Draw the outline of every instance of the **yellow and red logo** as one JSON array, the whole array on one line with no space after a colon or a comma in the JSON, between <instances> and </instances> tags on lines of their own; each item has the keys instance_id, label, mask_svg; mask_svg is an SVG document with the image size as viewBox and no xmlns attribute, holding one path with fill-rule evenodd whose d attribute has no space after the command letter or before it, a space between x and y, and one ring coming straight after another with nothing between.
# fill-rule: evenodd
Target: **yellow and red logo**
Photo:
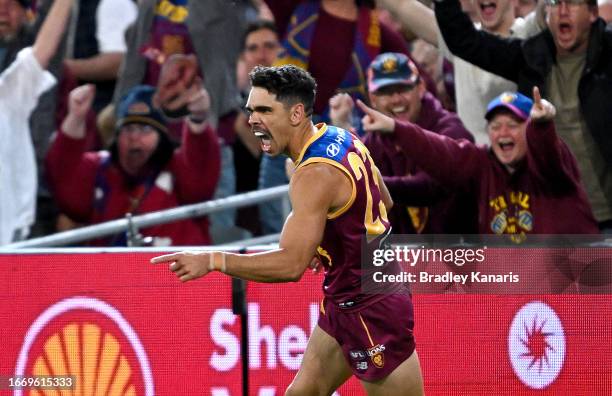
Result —
<instances>
[{"instance_id":1,"label":"yellow and red logo","mask_svg":"<svg viewBox=\"0 0 612 396\"><path fill-rule=\"evenodd\" d=\"M374 346L366 350L367 355L371 358L371 360L376 367L380 368L384 367L384 356L385 346L381 344L377 344L379 345Z\"/></svg>"},{"instance_id":2,"label":"yellow and red logo","mask_svg":"<svg viewBox=\"0 0 612 396\"><path fill-rule=\"evenodd\" d=\"M507 104L511 103L515 100L517 99L517 95L512 93L504 92L506 93L503 93L500 99L502 103Z\"/></svg>"},{"instance_id":3,"label":"yellow and red logo","mask_svg":"<svg viewBox=\"0 0 612 396\"><path fill-rule=\"evenodd\" d=\"M393 57L388 57L386 58L385 58L382 64L382 69L384 73L391 73L396 72L398 68L398 64L397 60Z\"/></svg>"},{"instance_id":4,"label":"yellow and red logo","mask_svg":"<svg viewBox=\"0 0 612 396\"><path fill-rule=\"evenodd\" d=\"M18 358L15 375L50 376L68 375L74 377L74 386L70 389L56 389L59 395L154 395L153 379L147 355L135 331L116 308L98 299L87 297L73 297L61 301L47 308L32 324L27 333ZM23 389L30 395L41 394L35 389ZM16 389L13 395L22 396L22 389Z\"/></svg>"}]
</instances>

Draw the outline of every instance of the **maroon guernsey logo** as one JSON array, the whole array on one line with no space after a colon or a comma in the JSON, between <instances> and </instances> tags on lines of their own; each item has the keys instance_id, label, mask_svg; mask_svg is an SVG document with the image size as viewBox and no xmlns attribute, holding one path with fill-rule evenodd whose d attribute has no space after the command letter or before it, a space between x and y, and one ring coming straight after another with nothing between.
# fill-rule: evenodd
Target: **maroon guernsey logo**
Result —
<instances>
[{"instance_id":1,"label":"maroon guernsey logo","mask_svg":"<svg viewBox=\"0 0 612 396\"><path fill-rule=\"evenodd\" d=\"M372 347L367 350L367 353L371 360L374 365L378 368L380 368L384 367L384 353L385 347L382 343Z\"/></svg>"}]
</instances>

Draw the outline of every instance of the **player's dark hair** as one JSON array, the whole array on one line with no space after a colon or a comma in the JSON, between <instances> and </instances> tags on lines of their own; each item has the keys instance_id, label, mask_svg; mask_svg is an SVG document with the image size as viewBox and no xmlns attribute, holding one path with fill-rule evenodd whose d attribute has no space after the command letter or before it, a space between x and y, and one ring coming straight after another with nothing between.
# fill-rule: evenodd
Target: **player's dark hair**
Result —
<instances>
[{"instance_id":1,"label":"player's dark hair","mask_svg":"<svg viewBox=\"0 0 612 396\"><path fill-rule=\"evenodd\" d=\"M257 66L251 71L249 75L252 86L265 89L269 92L276 95L276 100L282 103L287 107L300 103L304 105L305 112L308 117L313 113L313 107L316 91L316 83L314 79L307 71L293 65L284 65L277 67L271 67Z\"/></svg>"}]
</instances>

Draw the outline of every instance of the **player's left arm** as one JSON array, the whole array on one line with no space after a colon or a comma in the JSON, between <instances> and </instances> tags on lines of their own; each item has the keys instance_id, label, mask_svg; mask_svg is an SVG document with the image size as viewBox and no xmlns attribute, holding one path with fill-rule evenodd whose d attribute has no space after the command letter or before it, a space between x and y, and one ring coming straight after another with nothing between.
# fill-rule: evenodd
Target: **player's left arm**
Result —
<instances>
[{"instance_id":1,"label":"player's left arm","mask_svg":"<svg viewBox=\"0 0 612 396\"><path fill-rule=\"evenodd\" d=\"M289 192L293 208L284 225L278 249L272 251L244 255L220 252L184 252L171 254L154 258L153 263L170 262L170 268L183 282L195 279L215 270L220 271L232 276L252 281L265 282L285 282L298 281L310 263L322 239L328 212L336 207L340 207L349 199L352 189L350 182L341 172L326 164L312 164L297 170L291 180Z\"/></svg>"}]
</instances>

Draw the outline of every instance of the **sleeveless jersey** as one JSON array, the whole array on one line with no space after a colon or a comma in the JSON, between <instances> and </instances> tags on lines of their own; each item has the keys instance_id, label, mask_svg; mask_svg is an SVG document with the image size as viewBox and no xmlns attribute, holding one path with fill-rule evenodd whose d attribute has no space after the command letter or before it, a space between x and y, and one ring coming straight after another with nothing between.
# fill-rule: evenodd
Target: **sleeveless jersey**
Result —
<instances>
[{"instance_id":1,"label":"sleeveless jersey","mask_svg":"<svg viewBox=\"0 0 612 396\"><path fill-rule=\"evenodd\" d=\"M313 163L324 163L335 167L343 172L349 179L352 185L352 196L345 205L328 213L323 239L317 251L326 271L323 287L324 295L342 307L363 306L365 302L373 302L375 296L362 293L361 281L362 271L361 264L364 241L370 241L377 244L391 232L391 228L382 199L376 168L365 145L354 135L344 129L324 124L317 124L318 132L306 144L296 162L296 170Z\"/></svg>"}]
</instances>

